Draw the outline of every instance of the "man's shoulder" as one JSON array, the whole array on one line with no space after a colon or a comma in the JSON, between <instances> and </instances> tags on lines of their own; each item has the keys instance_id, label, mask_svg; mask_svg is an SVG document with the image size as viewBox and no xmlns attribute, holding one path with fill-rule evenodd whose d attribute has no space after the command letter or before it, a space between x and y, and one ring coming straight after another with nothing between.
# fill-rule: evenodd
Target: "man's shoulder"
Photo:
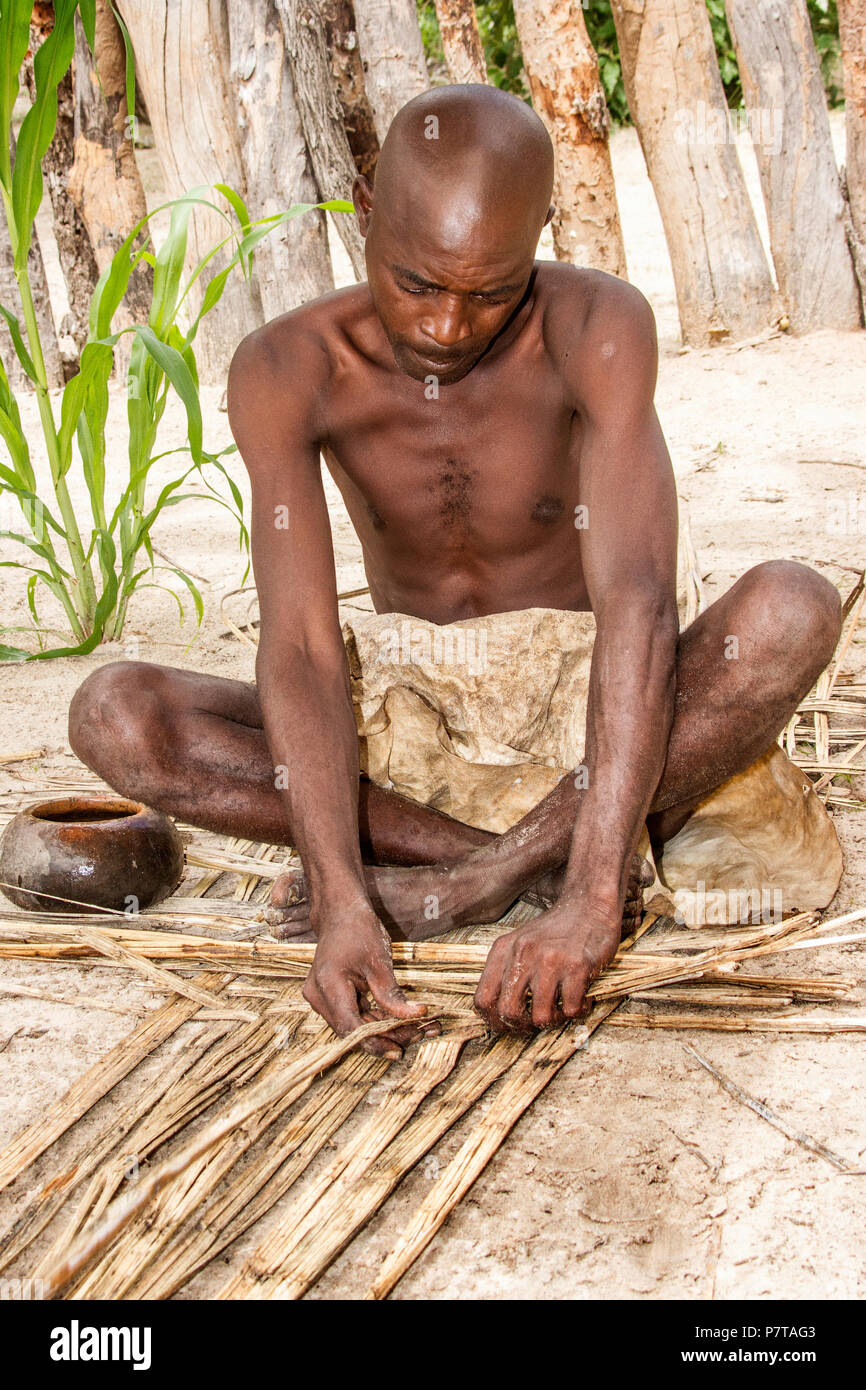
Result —
<instances>
[{"instance_id":1,"label":"man's shoulder","mask_svg":"<svg viewBox=\"0 0 866 1390\"><path fill-rule=\"evenodd\" d=\"M608 327L623 332L632 331L635 336L655 335L654 319L651 307L642 292L629 282L604 271L571 265L564 262L537 262L536 283L546 322L554 333L566 333L572 344L590 333L604 332Z\"/></svg>"},{"instance_id":2,"label":"man's shoulder","mask_svg":"<svg viewBox=\"0 0 866 1390\"><path fill-rule=\"evenodd\" d=\"M331 292L274 318L253 331L238 345L232 364L232 373L267 379L273 384L298 383L298 372L302 370L304 381L317 388L321 387L329 372L335 348L339 341L371 312L372 303L366 282Z\"/></svg>"},{"instance_id":3,"label":"man's shoulder","mask_svg":"<svg viewBox=\"0 0 866 1390\"><path fill-rule=\"evenodd\" d=\"M658 350L654 316L648 301L633 284L604 272L576 267L561 263L543 263L539 268L539 287L546 348L576 406L592 411L611 399L611 392L632 391L641 399L651 404L657 370Z\"/></svg>"}]
</instances>

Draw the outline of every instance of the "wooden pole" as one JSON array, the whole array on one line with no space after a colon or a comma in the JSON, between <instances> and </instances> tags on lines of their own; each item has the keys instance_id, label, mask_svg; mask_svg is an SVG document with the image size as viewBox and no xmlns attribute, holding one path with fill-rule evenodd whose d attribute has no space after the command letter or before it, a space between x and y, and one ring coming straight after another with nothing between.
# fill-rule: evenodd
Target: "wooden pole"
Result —
<instances>
[{"instance_id":1,"label":"wooden pole","mask_svg":"<svg viewBox=\"0 0 866 1390\"><path fill-rule=\"evenodd\" d=\"M860 326L859 292L846 235L844 202L833 149L822 78L805 0L726 0L726 11L736 51L767 212L772 252L781 297L792 329L798 333L820 328L854 329Z\"/></svg>"},{"instance_id":2,"label":"wooden pole","mask_svg":"<svg viewBox=\"0 0 866 1390\"><path fill-rule=\"evenodd\" d=\"M68 309L60 325L58 342L63 372L67 377L77 372L80 353L87 337L90 301L99 273L88 230L70 194L69 183L74 157L75 102L73 72L70 67L58 87L58 111L55 132L42 161L42 171L52 208L54 237L67 294ZM32 100L36 97L32 57L54 27L53 7L44 4L34 6L30 29L30 54L24 64L24 81Z\"/></svg>"},{"instance_id":3,"label":"wooden pole","mask_svg":"<svg viewBox=\"0 0 866 1390\"><path fill-rule=\"evenodd\" d=\"M347 139L358 172L372 181L379 152L379 142L372 110L366 91L363 65L361 60L356 23L351 0L320 0L324 39L329 57L332 79Z\"/></svg>"},{"instance_id":4,"label":"wooden pole","mask_svg":"<svg viewBox=\"0 0 866 1390\"><path fill-rule=\"evenodd\" d=\"M844 76L846 121L846 177L847 197L850 210L852 251L863 298L866 305L866 0L837 0Z\"/></svg>"},{"instance_id":5,"label":"wooden pole","mask_svg":"<svg viewBox=\"0 0 866 1390\"><path fill-rule=\"evenodd\" d=\"M598 73L597 57L588 35L579 0L550 0L543 15L534 0L515 0L514 11L533 103L551 135L557 155L554 194L555 212L552 227L556 258L626 277L626 261L608 143L609 115Z\"/></svg>"},{"instance_id":6,"label":"wooden pole","mask_svg":"<svg viewBox=\"0 0 866 1390\"><path fill-rule=\"evenodd\" d=\"M482 46L474 0L434 0L447 67L453 84L484 83L488 81L486 63Z\"/></svg>"},{"instance_id":7,"label":"wooden pole","mask_svg":"<svg viewBox=\"0 0 866 1390\"><path fill-rule=\"evenodd\" d=\"M357 171L342 119L340 107L333 81L322 16L318 5L308 0L276 0L295 86L298 109L314 173L322 199L349 198ZM364 279L366 274L363 242L354 217L340 216L334 221L358 279Z\"/></svg>"},{"instance_id":8,"label":"wooden pole","mask_svg":"<svg viewBox=\"0 0 866 1390\"><path fill-rule=\"evenodd\" d=\"M309 160L281 25L273 0L226 0L229 36L229 84L234 99L247 206L255 218L281 213L294 202L315 203L333 195L319 191ZM254 262L264 316L267 320L330 291L334 286L323 213L311 212L290 220L265 238L256 249Z\"/></svg>"},{"instance_id":9,"label":"wooden pole","mask_svg":"<svg viewBox=\"0 0 866 1390\"><path fill-rule=\"evenodd\" d=\"M778 316L772 281L729 126L727 108L705 0L612 0L626 92L662 217L672 265L683 338L688 345L703 346L750 337L766 329Z\"/></svg>"},{"instance_id":10,"label":"wooden pole","mask_svg":"<svg viewBox=\"0 0 866 1390\"><path fill-rule=\"evenodd\" d=\"M394 115L406 102L427 89L429 83L415 0L353 0L368 96L372 107L379 141L383 142Z\"/></svg>"}]
</instances>

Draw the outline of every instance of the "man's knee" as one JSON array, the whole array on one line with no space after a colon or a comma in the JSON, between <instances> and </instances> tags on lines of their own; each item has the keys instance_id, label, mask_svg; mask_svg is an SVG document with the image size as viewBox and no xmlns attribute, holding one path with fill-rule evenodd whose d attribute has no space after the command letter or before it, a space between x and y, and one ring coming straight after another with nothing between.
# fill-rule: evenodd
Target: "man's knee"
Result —
<instances>
[{"instance_id":1,"label":"man's knee","mask_svg":"<svg viewBox=\"0 0 866 1390\"><path fill-rule=\"evenodd\" d=\"M86 765L99 772L133 750L140 751L149 746L160 746L161 740L156 737L168 707L165 676L157 666L145 662L117 661L109 663L90 674L76 691L70 704L68 720L68 740L73 751Z\"/></svg>"},{"instance_id":2,"label":"man's knee","mask_svg":"<svg viewBox=\"0 0 866 1390\"><path fill-rule=\"evenodd\" d=\"M814 669L816 675L828 665L832 658L840 636L842 622L841 601L835 585L809 566L792 560L773 560L755 566L742 579L748 602L755 604L757 621L777 649L804 660Z\"/></svg>"}]
</instances>

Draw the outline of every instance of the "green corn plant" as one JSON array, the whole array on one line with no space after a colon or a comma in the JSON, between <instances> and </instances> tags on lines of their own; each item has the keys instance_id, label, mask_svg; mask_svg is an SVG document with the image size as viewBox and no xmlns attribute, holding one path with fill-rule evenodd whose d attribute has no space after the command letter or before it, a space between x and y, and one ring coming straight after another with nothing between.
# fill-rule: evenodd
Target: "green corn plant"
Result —
<instances>
[{"instance_id":1,"label":"green corn plant","mask_svg":"<svg viewBox=\"0 0 866 1390\"><path fill-rule=\"evenodd\" d=\"M0 305L17 359L35 389L53 496L40 495L19 407L0 360L0 433L9 461L0 464L0 488L19 506L27 529L0 533L30 551L25 559L0 561L27 573L26 596L39 651L0 644L0 660L17 661L90 653L100 642L121 637L130 599L139 587L168 587L155 579L158 570L171 571L190 593L200 626L204 601L192 577L179 567L156 565L150 533L163 510L199 494L180 491L190 474L196 471L214 502L228 509L237 520L240 550L250 552L242 496L222 459L236 447L206 451L193 343L201 320L219 301L230 273L251 277L254 250L260 239L289 219L317 207L347 213L353 206L341 200L295 205L283 213L252 221L241 197L225 184L196 189L162 206L170 209L170 230L156 253L147 229L152 212L133 228L98 281L91 301L88 338L81 354L79 369L62 390L58 420L49 390L26 260L42 195L41 161L56 130L57 88L72 60L76 9L92 49L96 0L55 0L55 28L34 56L36 99L21 124L14 161L10 154L12 110L19 89L19 74L28 46L32 0L0 0L0 190L22 307L23 325L9 308ZM128 467L120 497L110 510L106 495L106 426L115 349L123 334L133 334L127 375ZM113 323L133 271L142 259L153 267L153 297L147 323L113 331ZM228 226L225 234L185 277L189 219L196 204L216 210ZM63 647L45 647L37 605L39 585L51 593L64 610L71 638ZM158 451L158 429L171 391L182 400L188 437L182 450ZM152 466L173 453L184 453L189 461L150 499L147 484ZM227 263L205 284L197 311L185 329L191 290L222 251ZM70 469L81 468L88 495L89 516L76 515L69 488ZM212 481L213 473L228 488L226 497ZM185 611L176 589L167 588L178 602L182 620Z\"/></svg>"}]
</instances>

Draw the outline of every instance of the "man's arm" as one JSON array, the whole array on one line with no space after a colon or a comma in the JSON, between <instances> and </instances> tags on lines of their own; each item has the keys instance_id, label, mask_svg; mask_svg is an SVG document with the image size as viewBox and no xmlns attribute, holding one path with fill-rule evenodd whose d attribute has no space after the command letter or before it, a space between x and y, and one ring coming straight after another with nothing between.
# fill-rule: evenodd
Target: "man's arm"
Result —
<instances>
[{"instance_id":1,"label":"man's arm","mask_svg":"<svg viewBox=\"0 0 866 1390\"><path fill-rule=\"evenodd\" d=\"M578 498L586 510L586 529L581 532L581 559L597 630L590 675L585 748L586 788L579 800L563 890L555 907L525 928L499 939L491 953L475 1000L493 1027L527 1026L526 993L532 996L531 1022L537 1026L575 1016L583 1006L587 986L616 952L629 865L664 766L673 714L678 620L676 604L676 490L670 461L653 405L657 360L655 330L649 305L629 286L616 287L613 306L590 323L570 371L583 425Z\"/></svg>"},{"instance_id":2,"label":"man's arm","mask_svg":"<svg viewBox=\"0 0 866 1390\"><path fill-rule=\"evenodd\" d=\"M303 862L310 895L310 919L318 941L314 965L304 988L305 997L341 1035L370 1017L363 1002L368 991L388 1013L409 1018L426 1010L409 1003L397 988L392 969L390 941L368 900L360 855L358 821L359 754L346 659L339 623L332 539L319 458L319 409L326 390L326 365L320 345L284 321L251 334L237 349L228 378L229 422L250 476L252 494L251 545L261 618L256 677L266 739L274 762L276 785L283 788L288 823ZM372 1050L395 1052L393 1040L373 1040Z\"/></svg>"}]
</instances>

